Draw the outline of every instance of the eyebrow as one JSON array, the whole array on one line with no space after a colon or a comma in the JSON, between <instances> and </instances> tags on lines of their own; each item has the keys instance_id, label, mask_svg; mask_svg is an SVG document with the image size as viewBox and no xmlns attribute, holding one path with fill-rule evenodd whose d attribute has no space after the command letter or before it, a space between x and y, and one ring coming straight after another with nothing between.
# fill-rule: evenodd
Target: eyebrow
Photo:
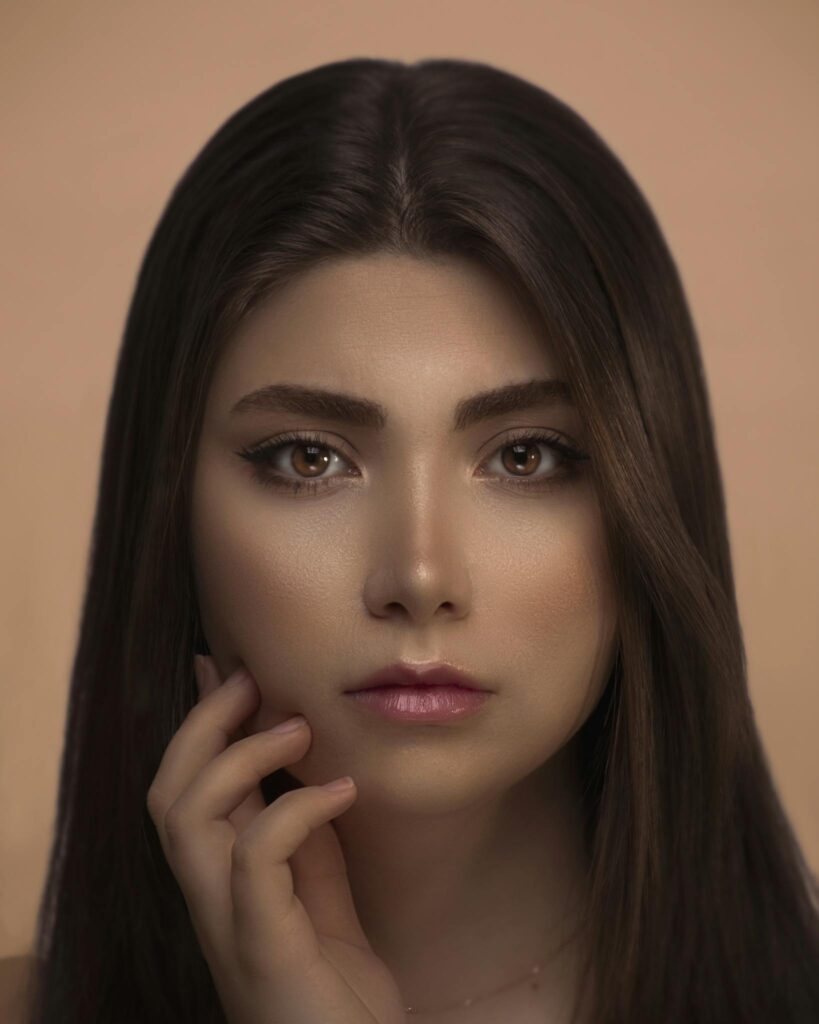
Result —
<instances>
[{"instance_id":1,"label":"eyebrow","mask_svg":"<svg viewBox=\"0 0 819 1024\"><path fill-rule=\"evenodd\" d=\"M344 393L289 383L279 383L265 386L240 398L231 409L231 416L255 410L295 412L360 427L383 430L389 420L387 410L381 403ZM462 431L476 423L512 412L518 412L546 405L574 405L570 385L561 379L545 378L515 383L477 393L459 401L454 410L452 431Z\"/></svg>"}]
</instances>

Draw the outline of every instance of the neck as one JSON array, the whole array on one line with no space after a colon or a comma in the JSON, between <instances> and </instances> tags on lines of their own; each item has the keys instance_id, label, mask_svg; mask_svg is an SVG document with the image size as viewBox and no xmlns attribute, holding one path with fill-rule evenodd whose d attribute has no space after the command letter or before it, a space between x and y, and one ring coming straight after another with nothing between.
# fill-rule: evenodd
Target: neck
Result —
<instances>
[{"instance_id":1,"label":"neck","mask_svg":"<svg viewBox=\"0 0 819 1024\"><path fill-rule=\"evenodd\" d=\"M572 743L558 755L510 789L487 797L479 802L431 814L408 814L406 808L355 805L334 823L345 855L352 894L362 925L375 952L388 964L408 1004L434 1007L493 990L524 974L533 961L541 962L540 985L564 1006L567 986L575 982L567 963L574 963L579 944L571 939L579 925L588 867L583 837L576 750Z\"/></svg>"}]
</instances>

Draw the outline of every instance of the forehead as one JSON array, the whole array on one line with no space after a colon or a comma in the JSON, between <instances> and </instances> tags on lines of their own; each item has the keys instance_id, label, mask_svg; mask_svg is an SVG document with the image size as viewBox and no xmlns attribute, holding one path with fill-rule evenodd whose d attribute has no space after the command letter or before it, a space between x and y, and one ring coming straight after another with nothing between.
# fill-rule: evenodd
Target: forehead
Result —
<instances>
[{"instance_id":1,"label":"forehead","mask_svg":"<svg viewBox=\"0 0 819 1024\"><path fill-rule=\"evenodd\" d=\"M253 310L226 344L211 387L221 407L228 407L242 394L264 385L283 380L310 381L314 386L368 395L395 409L410 401L450 406L463 394L527 378L556 376L557 367L545 339L502 279L477 261L461 257L421 259L402 255L380 254L339 259L302 273Z\"/></svg>"}]
</instances>

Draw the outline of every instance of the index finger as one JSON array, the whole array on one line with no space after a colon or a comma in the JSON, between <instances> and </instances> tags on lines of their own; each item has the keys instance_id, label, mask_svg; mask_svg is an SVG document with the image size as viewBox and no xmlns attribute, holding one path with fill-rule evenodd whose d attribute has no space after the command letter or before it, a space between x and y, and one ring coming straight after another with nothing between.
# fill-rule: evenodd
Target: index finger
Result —
<instances>
[{"instance_id":1,"label":"index finger","mask_svg":"<svg viewBox=\"0 0 819 1024\"><path fill-rule=\"evenodd\" d=\"M245 669L240 667L229 677L224 684L193 706L166 748L147 795L147 804L152 817L156 822L210 762L230 744L232 735L243 720L247 718L258 705L260 698L259 690Z\"/></svg>"}]
</instances>

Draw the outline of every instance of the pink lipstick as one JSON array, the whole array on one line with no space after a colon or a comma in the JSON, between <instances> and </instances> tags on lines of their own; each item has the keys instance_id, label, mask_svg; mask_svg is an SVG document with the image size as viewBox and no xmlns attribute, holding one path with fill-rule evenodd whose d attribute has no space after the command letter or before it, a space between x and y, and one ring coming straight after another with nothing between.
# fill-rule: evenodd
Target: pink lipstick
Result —
<instances>
[{"instance_id":1,"label":"pink lipstick","mask_svg":"<svg viewBox=\"0 0 819 1024\"><path fill-rule=\"evenodd\" d=\"M465 673L449 665L438 663L413 663L398 662L363 679L356 687L345 692L367 711L392 720L430 724L450 722L474 714L486 703L492 692Z\"/></svg>"}]
</instances>

